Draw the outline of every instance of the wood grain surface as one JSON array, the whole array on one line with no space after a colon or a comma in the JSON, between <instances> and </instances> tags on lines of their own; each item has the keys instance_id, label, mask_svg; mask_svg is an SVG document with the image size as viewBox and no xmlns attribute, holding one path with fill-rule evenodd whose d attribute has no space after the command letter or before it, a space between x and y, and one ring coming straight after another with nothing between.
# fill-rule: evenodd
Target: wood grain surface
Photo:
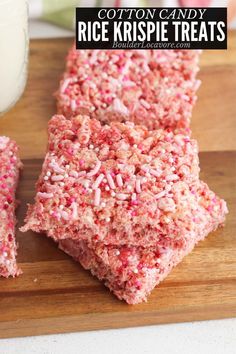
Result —
<instances>
[{"instance_id":1,"label":"wood grain surface","mask_svg":"<svg viewBox=\"0 0 236 354\"><path fill-rule=\"evenodd\" d=\"M199 100L195 108L192 126L194 135L199 141L200 146L201 176L215 192L226 199L230 210L225 227L212 234L191 253L150 296L148 303L132 306L118 300L95 278L57 248L56 244L42 235L37 235L32 232L23 233L17 232L17 239L20 245L18 259L24 273L17 279L0 279L0 338L51 333L157 324L163 323L222 318L236 316L236 222L235 218L236 208L236 187L235 183L236 167L236 132L235 128L236 112L235 96L236 88L236 34L232 32L229 37L229 51L206 51L202 56L200 76L203 82L199 95ZM8 135L16 139L21 148L21 154L25 165L18 190L18 198L22 201L18 211L19 226L22 226L27 204L34 198L34 185L40 171L47 140L46 134L47 122L51 114L55 112L55 102L52 96L58 85L59 78L63 70L64 60L67 50L72 43L72 39L32 40L28 85L22 98L15 107L0 120L0 134Z\"/></svg>"}]
</instances>

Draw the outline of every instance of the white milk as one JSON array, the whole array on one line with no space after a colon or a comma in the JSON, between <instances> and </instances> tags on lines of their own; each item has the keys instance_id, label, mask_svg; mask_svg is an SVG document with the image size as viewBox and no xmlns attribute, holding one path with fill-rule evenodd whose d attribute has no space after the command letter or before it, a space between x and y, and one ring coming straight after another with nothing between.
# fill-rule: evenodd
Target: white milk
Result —
<instances>
[{"instance_id":1,"label":"white milk","mask_svg":"<svg viewBox=\"0 0 236 354\"><path fill-rule=\"evenodd\" d=\"M25 86L27 74L28 50L28 7L27 0L0 0L0 114L7 110L16 103L23 92Z\"/></svg>"}]
</instances>

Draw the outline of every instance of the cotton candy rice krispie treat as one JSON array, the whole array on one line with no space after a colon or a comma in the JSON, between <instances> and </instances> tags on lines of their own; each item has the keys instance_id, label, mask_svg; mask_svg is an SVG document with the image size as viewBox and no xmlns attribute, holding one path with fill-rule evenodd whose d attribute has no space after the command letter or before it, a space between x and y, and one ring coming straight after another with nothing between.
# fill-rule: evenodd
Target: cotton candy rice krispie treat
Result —
<instances>
[{"instance_id":1,"label":"cotton candy rice krispie treat","mask_svg":"<svg viewBox=\"0 0 236 354\"><path fill-rule=\"evenodd\" d=\"M56 240L69 237L73 239L81 238L90 242L101 241L106 244L155 245L159 242L181 244L184 240L187 228L191 227L193 214L198 214L198 197L193 194L190 185L199 179L198 151L196 142L181 134L175 135L171 132L167 132L163 130L149 131L143 126L136 126L132 123L113 123L109 126L101 126L100 122L85 116L79 116L68 120L61 116L55 116L49 123L49 139L48 152L45 159L42 172L37 185L37 193L34 205L29 208L25 229L31 229L37 232L45 231ZM185 201L192 200L192 205Z\"/></svg>"},{"instance_id":2,"label":"cotton candy rice krispie treat","mask_svg":"<svg viewBox=\"0 0 236 354\"><path fill-rule=\"evenodd\" d=\"M15 210L16 206L15 193L19 177L19 170L21 167L21 163L18 156L18 148L15 142L4 136L0 136L0 141L0 276L6 277L19 275L21 272L16 263L17 247L15 239L15 223L16 225Z\"/></svg>"},{"instance_id":3,"label":"cotton candy rice krispie treat","mask_svg":"<svg viewBox=\"0 0 236 354\"><path fill-rule=\"evenodd\" d=\"M225 202L217 197L213 192L211 192L206 184L202 182L197 182L193 191L198 195L202 213L197 216L193 217L193 223L197 226L193 229L186 230L186 241L180 248L179 245L165 246L158 244L154 247L129 246L125 245L120 246L110 245L105 245L100 242L91 246L87 242L70 239L59 240L59 247L75 259L80 262L85 269L89 269L92 273L105 283L105 284L120 300L124 300L130 304L136 304L147 300L147 297L154 288L157 285L168 275L172 268L182 260L184 256L191 252L195 245L206 237L208 233L213 231L224 222L225 216L227 210Z\"/></svg>"},{"instance_id":4,"label":"cotton candy rice krispie treat","mask_svg":"<svg viewBox=\"0 0 236 354\"><path fill-rule=\"evenodd\" d=\"M58 112L64 114L67 118L79 114L88 114L104 123L108 123L112 121L132 121L136 124L144 124L151 130L161 128L174 130L185 133L190 133L189 125L193 106L196 100L196 94L200 81L195 78L198 71L199 51L189 50L75 50L74 46L70 51L67 60L66 71L62 79L57 93L58 107Z\"/></svg>"},{"instance_id":5,"label":"cotton candy rice krispie treat","mask_svg":"<svg viewBox=\"0 0 236 354\"><path fill-rule=\"evenodd\" d=\"M132 304L144 301L150 292L186 254L190 252L196 243L223 223L227 210L225 202L217 197L204 183L199 181L199 172L196 142L183 135L161 130L149 131L143 126L135 126L131 123L113 123L109 126L101 126L99 121L82 115L68 120L61 116L55 116L49 123L49 139L48 150L37 186L37 192L34 205L30 205L22 232L31 229L37 232L44 232L58 243L60 248L69 254L100 279L120 298Z\"/></svg>"}]
</instances>

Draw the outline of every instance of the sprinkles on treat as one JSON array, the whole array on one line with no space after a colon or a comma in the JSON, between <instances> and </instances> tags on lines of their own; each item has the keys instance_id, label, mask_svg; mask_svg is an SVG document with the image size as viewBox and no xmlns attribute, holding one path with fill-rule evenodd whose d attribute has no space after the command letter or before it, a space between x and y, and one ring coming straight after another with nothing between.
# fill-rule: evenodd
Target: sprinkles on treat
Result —
<instances>
[{"instance_id":1,"label":"sprinkles on treat","mask_svg":"<svg viewBox=\"0 0 236 354\"><path fill-rule=\"evenodd\" d=\"M73 257L105 283L116 295L119 299L123 299L132 304L145 301L150 292L186 254L190 252L196 243L224 222L227 209L225 202L216 196L199 178L198 148L195 140L187 138L183 135L164 130L149 131L145 126L136 126L129 123L112 122L110 126L101 124L98 120L82 115L68 119L60 115L55 115L49 123L49 137L48 150L37 185L37 191L34 204L29 207L23 231L32 230L36 232L45 232L57 242L62 249ZM55 164L59 169L55 170Z\"/></svg>"},{"instance_id":2,"label":"sprinkles on treat","mask_svg":"<svg viewBox=\"0 0 236 354\"><path fill-rule=\"evenodd\" d=\"M16 223L15 210L17 203L15 199L15 192L17 187L19 176L19 171L22 165L18 156L18 148L15 142L4 136L0 136L0 276L7 277L12 276L14 277L22 273L16 263L17 249L17 244L15 238L15 225Z\"/></svg>"},{"instance_id":3,"label":"sprinkles on treat","mask_svg":"<svg viewBox=\"0 0 236 354\"><path fill-rule=\"evenodd\" d=\"M199 55L200 51L186 50L76 50L74 45L69 52L66 65L66 70L61 81L59 89L56 94L58 105L58 113L64 114L67 118L81 114L91 114L93 118L100 119L104 124L113 121L131 121L137 124L144 124L150 129L164 128L186 133L190 132L189 126L192 109L196 101L196 91L201 83L195 78L198 71Z\"/></svg>"}]
</instances>

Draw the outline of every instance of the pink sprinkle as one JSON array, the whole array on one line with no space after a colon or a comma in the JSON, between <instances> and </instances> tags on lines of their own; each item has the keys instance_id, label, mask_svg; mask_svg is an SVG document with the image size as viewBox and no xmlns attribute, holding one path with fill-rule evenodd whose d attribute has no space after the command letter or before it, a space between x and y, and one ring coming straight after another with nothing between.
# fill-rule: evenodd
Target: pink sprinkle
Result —
<instances>
[{"instance_id":1,"label":"pink sprinkle","mask_svg":"<svg viewBox=\"0 0 236 354\"><path fill-rule=\"evenodd\" d=\"M92 187L93 189L97 189L102 181L104 177L104 174L100 174L95 181Z\"/></svg>"},{"instance_id":2,"label":"pink sprinkle","mask_svg":"<svg viewBox=\"0 0 236 354\"><path fill-rule=\"evenodd\" d=\"M116 188L115 185L114 181L111 174L110 173L106 173L106 177L109 185L111 189L115 189Z\"/></svg>"},{"instance_id":3,"label":"pink sprinkle","mask_svg":"<svg viewBox=\"0 0 236 354\"><path fill-rule=\"evenodd\" d=\"M141 193L141 183L140 179L137 179L135 185L136 191L137 193Z\"/></svg>"},{"instance_id":4,"label":"pink sprinkle","mask_svg":"<svg viewBox=\"0 0 236 354\"><path fill-rule=\"evenodd\" d=\"M58 175L56 176L52 176L51 180L54 181L60 181L64 179L64 176L62 175Z\"/></svg>"},{"instance_id":5,"label":"pink sprinkle","mask_svg":"<svg viewBox=\"0 0 236 354\"><path fill-rule=\"evenodd\" d=\"M93 170L91 170L88 174L87 172L87 176L91 177L92 176L96 175L100 169L101 167L101 162L99 159L96 164L96 165Z\"/></svg>"},{"instance_id":6,"label":"pink sprinkle","mask_svg":"<svg viewBox=\"0 0 236 354\"><path fill-rule=\"evenodd\" d=\"M99 206L100 204L101 192L100 188L97 188L95 191L94 206Z\"/></svg>"},{"instance_id":7,"label":"pink sprinkle","mask_svg":"<svg viewBox=\"0 0 236 354\"><path fill-rule=\"evenodd\" d=\"M121 187L123 186L123 182L122 177L119 173L116 177L117 184L120 188Z\"/></svg>"},{"instance_id":8,"label":"pink sprinkle","mask_svg":"<svg viewBox=\"0 0 236 354\"><path fill-rule=\"evenodd\" d=\"M53 197L53 193L39 192L38 191L37 196L38 196L44 199L48 199Z\"/></svg>"},{"instance_id":9,"label":"pink sprinkle","mask_svg":"<svg viewBox=\"0 0 236 354\"><path fill-rule=\"evenodd\" d=\"M147 109L150 109L150 104L146 101L144 99L140 99L140 103Z\"/></svg>"},{"instance_id":10,"label":"pink sprinkle","mask_svg":"<svg viewBox=\"0 0 236 354\"><path fill-rule=\"evenodd\" d=\"M84 159L80 159L79 162L80 166L83 166L85 162L85 160Z\"/></svg>"}]
</instances>

